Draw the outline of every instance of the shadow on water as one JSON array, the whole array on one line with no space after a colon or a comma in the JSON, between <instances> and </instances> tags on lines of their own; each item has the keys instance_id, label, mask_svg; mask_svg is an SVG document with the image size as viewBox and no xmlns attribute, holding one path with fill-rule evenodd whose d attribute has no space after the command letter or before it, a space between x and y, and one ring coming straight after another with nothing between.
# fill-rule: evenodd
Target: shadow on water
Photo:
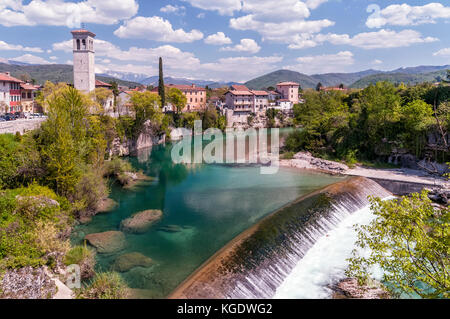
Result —
<instances>
[{"instance_id":1,"label":"shadow on water","mask_svg":"<svg viewBox=\"0 0 450 319\"><path fill-rule=\"evenodd\" d=\"M114 185L110 196L119 204L111 213L96 215L90 224L78 226L74 233L73 240L74 244L81 244L85 235L119 229L121 221L140 211L151 209L159 209L163 211L163 218L146 233L140 235L126 234L126 249L116 254L97 254L97 271L108 271L112 269L115 259L125 253L138 252L153 259L154 264L151 268L136 267L127 272L121 274L131 288L138 289L141 295L150 298L158 298L165 297L212 255L240 233L253 225L272 212L303 195L341 180L337 177L282 168L276 175L261 175L258 167L241 165L237 166L215 165L175 165L171 159L171 145L155 147L129 159L133 166L149 176L157 178L153 182L141 185L132 190L124 190Z\"/></svg>"}]
</instances>

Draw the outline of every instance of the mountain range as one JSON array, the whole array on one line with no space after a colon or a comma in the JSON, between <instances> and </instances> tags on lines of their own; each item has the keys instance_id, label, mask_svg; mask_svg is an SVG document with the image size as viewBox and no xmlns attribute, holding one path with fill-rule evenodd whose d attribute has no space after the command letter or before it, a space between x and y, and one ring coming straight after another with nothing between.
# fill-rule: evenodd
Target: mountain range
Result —
<instances>
[{"instance_id":1,"label":"mountain range","mask_svg":"<svg viewBox=\"0 0 450 319\"><path fill-rule=\"evenodd\" d=\"M422 66L396 69L392 71L387 71L369 70L353 73L335 73L308 75L288 70L279 70L246 82L245 85L252 89L261 89L275 86L278 82L285 81L293 81L299 83L302 88L315 88L319 82L324 86L339 86L340 84L352 88L362 88L380 81L388 81L397 84L402 82L406 84L415 84L423 82L435 82L446 76L447 69L450 69L450 64L443 66Z\"/></svg>"},{"instance_id":2,"label":"mountain range","mask_svg":"<svg viewBox=\"0 0 450 319\"><path fill-rule=\"evenodd\" d=\"M245 85L251 89L266 89L269 87L274 87L277 83L285 81L293 81L299 83L302 88L315 88L319 82L324 86L338 86L342 84L347 87L354 88L362 88L379 81L387 81L397 84L402 82L406 84L415 84L423 82L436 82L446 77L447 70L450 69L450 65L442 66L422 66L402 68L391 71L368 70L354 73L332 73L308 75L293 71L287 70L279 70L256 78L245 83ZM37 84L43 84L48 80L54 82L62 82L73 83L73 67L69 65L52 64L36 65L2 59L0 57L0 72L11 72L12 75L19 78L24 75L36 80ZM132 88L141 85L147 85L157 86L160 78L156 76L149 77L148 75L128 72L109 71L102 74L97 74L97 79L106 82L116 81L119 85L131 87ZM166 84L189 85L194 84L200 87L218 88L242 83L232 82L218 82L183 78L165 77L164 80Z\"/></svg>"}]
</instances>

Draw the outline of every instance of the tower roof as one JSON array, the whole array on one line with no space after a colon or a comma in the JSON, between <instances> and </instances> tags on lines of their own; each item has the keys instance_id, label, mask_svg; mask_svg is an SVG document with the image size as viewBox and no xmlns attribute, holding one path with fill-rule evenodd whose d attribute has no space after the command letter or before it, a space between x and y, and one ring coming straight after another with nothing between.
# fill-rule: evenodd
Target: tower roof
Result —
<instances>
[{"instance_id":1,"label":"tower roof","mask_svg":"<svg viewBox=\"0 0 450 319\"><path fill-rule=\"evenodd\" d=\"M92 37L96 37L96 34L93 33L88 30L82 29L77 29L79 30L74 30L70 32L74 35L81 35L85 34L90 36Z\"/></svg>"}]
</instances>

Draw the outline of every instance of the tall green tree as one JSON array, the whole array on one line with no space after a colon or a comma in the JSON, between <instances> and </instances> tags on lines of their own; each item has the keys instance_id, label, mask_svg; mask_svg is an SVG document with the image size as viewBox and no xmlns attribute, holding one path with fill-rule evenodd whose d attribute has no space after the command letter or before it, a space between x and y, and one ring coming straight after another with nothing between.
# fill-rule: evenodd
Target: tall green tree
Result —
<instances>
[{"instance_id":1,"label":"tall green tree","mask_svg":"<svg viewBox=\"0 0 450 319\"><path fill-rule=\"evenodd\" d=\"M112 81L111 83L110 81L111 87L112 85L111 89L113 93L114 97L114 106L117 106L117 99L119 95L120 92L119 91L118 83L116 81Z\"/></svg>"},{"instance_id":2,"label":"tall green tree","mask_svg":"<svg viewBox=\"0 0 450 319\"><path fill-rule=\"evenodd\" d=\"M163 108L166 104L165 87L164 81L163 66L163 61L161 56L159 59L159 81L158 92L161 99L161 104Z\"/></svg>"},{"instance_id":3,"label":"tall green tree","mask_svg":"<svg viewBox=\"0 0 450 319\"><path fill-rule=\"evenodd\" d=\"M187 102L187 98L186 97L181 90L180 90L176 88L170 88L167 94L167 101L171 103L175 108L176 109L176 113L178 114L183 111L183 110L186 106Z\"/></svg>"},{"instance_id":4,"label":"tall green tree","mask_svg":"<svg viewBox=\"0 0 450 319\"><path fill-rule=\"evenodd\" d=\"M49 106L48 119L41 127L40 140L41 153L45 168L48 173L48 178L59 195L70 196L74 193L75 186L78 182L82 174L82 167L85 163L89 148L86 138L86 126L84 120L87 114L87 109L83 102L83 96L75 89L71 87L67 87L58 94L54 95L47 101Z\"/></svg>"}]
</instances>

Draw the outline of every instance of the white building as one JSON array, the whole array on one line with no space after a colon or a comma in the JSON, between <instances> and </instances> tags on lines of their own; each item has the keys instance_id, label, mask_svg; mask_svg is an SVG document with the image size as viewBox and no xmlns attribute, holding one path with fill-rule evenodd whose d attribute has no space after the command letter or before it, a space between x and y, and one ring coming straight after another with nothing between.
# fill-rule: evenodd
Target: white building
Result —
<instances>
[{"instance_id":1,"label":"white building","mask_svg":"<svg viewBox=\"0 0 450 319\"><path fill-rule=\"evenodd\" d=\"M75 30L71 32L73 36L73 55L74 83L74 87L82 92L89 93L95 90L95 62L94 39L96 35L90 31L81 29L82 30Z\"/></svg>"},{"instance_id":2,"label":"white building","mask_svg":"<svg viewBox=\"0 0 450 319\"><path fill-rule=\"evenodd\" d=\"M286 99L290 101L294 104L298 104L299 102L299 90L300 86L298 83L292 82L282 82L277 84L277 92L281 93L282 97L282 99Z\"/></svg>"},{"instance_id":3,"label":"white building","mask_svg":"<svg viewBox=\"0 0 450 319\"><path fill-rule=\"evenodd\" d=\"M21 111L21 85L22 81L11 76L9 72L5 73L0 73L0 113L12 113Z\"/></svg>"}]
</instances>

